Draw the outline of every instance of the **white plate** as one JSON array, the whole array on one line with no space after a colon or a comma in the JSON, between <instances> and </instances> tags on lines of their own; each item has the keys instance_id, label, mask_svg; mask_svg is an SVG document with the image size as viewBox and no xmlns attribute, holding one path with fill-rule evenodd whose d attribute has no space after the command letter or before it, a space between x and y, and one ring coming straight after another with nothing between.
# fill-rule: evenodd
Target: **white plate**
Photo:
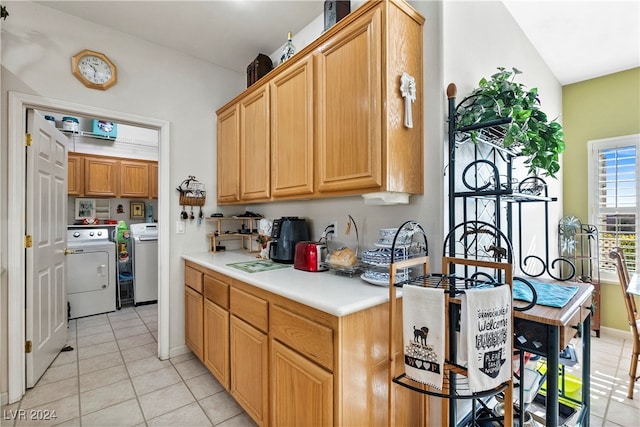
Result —
<instances>
[{"instance_id":1,"label":"white plate","mask_svg":"<svg viewBox=\"0 0 640 427\"><path fill-rule=\"evenodd\" d=\"M374 278L365 277L366 273L363 273L360 277L362 280L371 284L379 286L384 286L388 287L389 285L389 281L373 279Z\"/></svg>"},{"instance_id":2,"label":"white plate","mask_svg":"<svg viewBox=\"0 0 640 427\"><path fill-rule=\"evenodd\" d=\"M381 248L392 248L394 244L390 243L386 243L378 241L374 243L374 246ZM412 243L402 244L396 243L395 248L398 249L405 249L410 247Z\"/></svg>"}]
</instances>

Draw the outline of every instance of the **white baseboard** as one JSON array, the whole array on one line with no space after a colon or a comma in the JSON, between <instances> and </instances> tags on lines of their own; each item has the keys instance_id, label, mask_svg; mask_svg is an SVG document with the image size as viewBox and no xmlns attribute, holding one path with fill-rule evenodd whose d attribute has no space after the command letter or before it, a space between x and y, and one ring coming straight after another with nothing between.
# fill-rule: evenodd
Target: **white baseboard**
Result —
<instances>
[{"instance_id":1,"label":"white baseboard","mask_svg":"<svg viewBox=\"0 0 640 427\"><path fill-rule=\"evenodd\" d=\"M601 337L610 337L620 339L632 339L631 331L627 330L627 331L609 327L604 327L600 327Z\"/></svg>"},{"instance_id":2,"label":"white baseboard","mask_svg":"<svg viewBox=\"0 0 640 427\"><path fill-rule=\"evenodd\" d=\"M182 346L175 347L170 349L169 352L169 358L171 358L176 357L189 352L191 351L186 345L182 345Z\"/></svg>"}]
</instances>

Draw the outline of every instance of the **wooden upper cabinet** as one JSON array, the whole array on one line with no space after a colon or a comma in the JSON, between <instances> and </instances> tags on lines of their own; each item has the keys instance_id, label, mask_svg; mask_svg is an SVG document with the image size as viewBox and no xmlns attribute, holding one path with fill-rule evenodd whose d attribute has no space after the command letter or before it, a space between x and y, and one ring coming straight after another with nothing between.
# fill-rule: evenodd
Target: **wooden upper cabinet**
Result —
<instances>
[{"instance_id":1,"label":"wooden upper cabinet","mask_svg":"<svg viewBox=\"0 0 640 427\"><path fill-rule=\"evenodd\" d=\"M145 198L149 197L149 171L150 163L145 161L125 160L120 160L120 197L127 198Z\"/></svg>"},{"instance_id":2,"label":"wooden upper cabinet","mask_svg":"<svg viewBox=\"0 0 640 427\"><path fill-rule=\"evenodd\" d=\"M269 118L269 86L265 85L259 90L242 100L239 105L240 123L240 197L242 201L257 201L270 199L270 151Z\"/></svg>"},{"instance_id":3,"label":"wooden upper cabinet","mask_svg":"<svg viewBox=\"0 0 640 427\"><path fill-rule=\"evenodd\" d=\"M221 204L237 202L240 200L240 138L238 105L233 104L230 108L218 113L217 117L217 201Z\"/></svg>"},{"instance_id":4,"label":"wooden upper cabinet","mask_svg":"<svg viewBox=\"0 0 640 427\"><path fill-rule=\"evenodd\" d=\"M68 195L79 196L84 196L84 156L69 152L68 155Z\"/></svg>"},{"instance_id":5,"label":"wooden upper cabinet","mask_svg":"<svg viewBox=\"0 0 640 427\"><path fill-rule=\"evenodd\" d=\"M271 163L272 197L281 197L312 194L314 190L313 177L313 146L313 56L308 57L274 78L270 83L271 118Z\"/></svg>"},{"instance_id":6,"label":"wooden upper cabinet","mask_svg":"<svg viewBox=\"0 0 640 427\"><path fill-rule=\"evenodd\" d=\"M321 196L384 191L420 194L424 193L423 66L423 30L424 18L406 3L399 1L383 1L379 3L367 3L337 24L335 32L328 31L328 40L317 48L317 64L316 77L318 92L316 96L317 127L316 132L318 184L317 189ZM400 90L400 80L404 71L415 79L416 99L410 103L413 128L404 125L405 103Z\"/></svg>"},{"instance_id":7,"label":"wooden upper cabinet","mask_svg":"<svg viewBox=\"0 0 640 427\"><path fill-rule=\"evenodd\" d=\"M317 50L317 82L318 92L316 97L317 127L316 131L318 182L319 192L375 188L382 187L382 146L381 142L382 114L382 27L381 7L377 7L360 17L330 39Z\"/></svg>"},{"instance_id":8,"label":"wooden upper cabinet","mask_svg":"<svg viewBox=\"0 0 640 427\"><path fill-rule=\"evenodd\" d=\"M424 193L423 17L405 2L397 0L367 1L290 59L218 110L218 204L290 199L315 198L383 191L416 194ZM406 72L414 78L416 98L409 103L413 127L405 126L405 102L400 89L401 76ZM239 154L235 144L239 140Z\"/></svg>"},{"instance_id":9,"label":"wooden upper cabinet","mask_svg":"<svg viewBox=\"0 0 640 427\"><path fill-rule=\"evenodd\" d=\"M149 179L149 198L156 199L158 198L158 162L150 162L149 167L149 175L148 181Z\"/></svg>"},{"instance_id":10,"label":"wooden upper cabinet","mask_svg":"<svg viewBox=\"0 0 640 427\"><path fill-rule=\"evenodd\" d=\"M84 166L85 170L84 179L85 196L90 196L113 197L118 197L118 159L102 157L85 157Z\"/></svg>"}]
</instances>

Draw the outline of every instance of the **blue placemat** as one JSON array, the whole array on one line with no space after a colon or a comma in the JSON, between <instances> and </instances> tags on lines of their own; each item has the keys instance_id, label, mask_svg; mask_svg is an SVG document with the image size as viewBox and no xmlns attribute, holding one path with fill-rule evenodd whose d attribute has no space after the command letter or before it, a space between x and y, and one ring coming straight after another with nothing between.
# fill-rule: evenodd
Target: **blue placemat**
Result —
<instances>
[{"instance_id":1,"label":"blue placemat","mask_svg":"<svg viewBox=\"0 0 640 427\"><path fill-rule=\"evenodd\" d=\"M248 273L252 273L268 271L291 267L291 265L276 263L270 260L257 260L253 261L234 263L226 264L227 266L235 268L243 271Z\"/></svg>"},{"instance_id":2,"label":"blue placemat","mask_svg":"<svg viewBox=\"0 0 640 427\"><path fill-rule=\"evenodd\" d=\"M532 281L528 281L536 291L537 295L537 299L536 304L560 308L566 305L576 294L579 288L577 286L546 283ZM530 302L532 301L532 293L529 287L524 283L518 280L514 280L513 287L513 298L519 300Z\"/></svg>"}]
</instances>

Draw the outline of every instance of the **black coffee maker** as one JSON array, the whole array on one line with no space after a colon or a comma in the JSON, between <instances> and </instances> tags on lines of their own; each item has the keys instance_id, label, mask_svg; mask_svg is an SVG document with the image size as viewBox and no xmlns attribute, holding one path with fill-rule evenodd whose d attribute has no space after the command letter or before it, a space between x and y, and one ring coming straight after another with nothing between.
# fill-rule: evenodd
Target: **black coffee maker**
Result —
<instances>
[{"instance_id":1,"label":"black coffee maker","mask_svg":"<svg viewBox=\"0 0 640 427\"><path fill-rule=\"evenodd\" d=\"M283 217L274 220L272 228L269 253L269 258L275 262L287 264L294 264L295 248L296 244L301 241L309 241L309 233L306 220L298 217Z\"/></svg>"}]
</instances>

